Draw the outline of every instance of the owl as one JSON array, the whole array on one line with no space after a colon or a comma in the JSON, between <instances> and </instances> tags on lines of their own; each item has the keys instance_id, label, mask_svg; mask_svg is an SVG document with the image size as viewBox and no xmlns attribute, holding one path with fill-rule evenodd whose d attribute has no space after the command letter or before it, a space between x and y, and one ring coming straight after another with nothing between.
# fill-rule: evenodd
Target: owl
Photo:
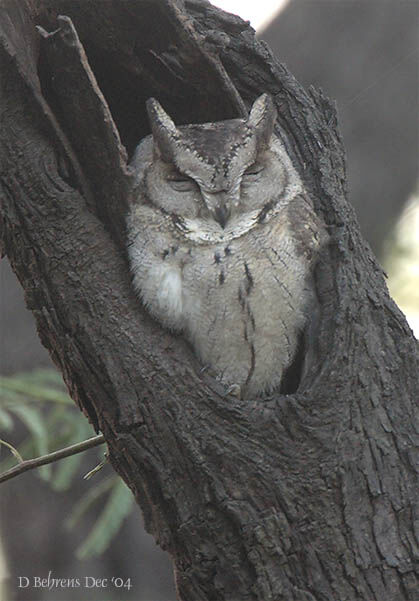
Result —
<instances>
[{"instance_id":1,"label":"owl","mask_svg":"<svg viewBox=\"0 0 419 601\"><path fill-rule=\"evenodd\" d=\"M161 325L186 337L202 364L230 390L246 399L269 393L278 387L296 357L302 334L310 319L316 303L313 268L326 237L324 226L314 213L310 197L288 155L283 141L274 131L276 112L271 96L263 94L254 102L248 117L203 124L176 125L156 99L147 100L147 108L152 134L141 141L130 164L135 175L127 221L127 246L134 287L146 308Z\"/></svg>"}]
</instances>

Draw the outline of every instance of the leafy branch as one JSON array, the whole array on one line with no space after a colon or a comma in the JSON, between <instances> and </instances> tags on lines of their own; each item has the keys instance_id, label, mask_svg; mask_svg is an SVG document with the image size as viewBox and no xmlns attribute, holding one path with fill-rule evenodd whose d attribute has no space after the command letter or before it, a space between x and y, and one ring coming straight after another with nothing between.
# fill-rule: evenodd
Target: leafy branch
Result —
<instances>
[{"instance_id":1,"label":"leafy branch","mask_svg":"<svg viewBox=\"0 0 419 601\"><path fill-rule=\"evenodd\" d=\"M24 460L22 459L18 465L0 474L0 483L4 482L17 476L25 472L54 462L67 457L83 452L88 449L99 445L105 442L103 435L98 435L94 437L59 450L39 457L28 460ZM0 444L3 444L12 450L12 446L4 441L0 440Z\"/></svg>"},{"instance_id":2,"label":"leafy branch","mask_svg":"<svg viewBox=\"0 0 419 601\"><path fill-rule=\"evenodd\" d=\"M57 492L68 489L80 473L82 452L102 444L104 439L102 435L91 437L91 427L67 394L60 374L52 369L38 369L33 371L0 378L0 431L10 433L15 427L16 418L25 427L27 434L19 444L19 450L9 441L4 440L4 434L0 439L0 445L10 450L10 456L1 462L0 484L29 470L40 468L37 473ZM90 531L76 551L76 556L80 559L100 555L108 546L119 530L123 521L130 512L133 504L133 497L131 492L118 476L95 478L95 485L89 488L85 488L65 523L65 528L72 529L79 524L83 516L95 506L102 505ZM85 480L98 472L104 461L84 476ZM58 464L56 469L52 470L52 464L66 458ZM13 466L14 457L19 464ZM33 459L23 459L35 455Z\"/></svg>"}]
</instances>

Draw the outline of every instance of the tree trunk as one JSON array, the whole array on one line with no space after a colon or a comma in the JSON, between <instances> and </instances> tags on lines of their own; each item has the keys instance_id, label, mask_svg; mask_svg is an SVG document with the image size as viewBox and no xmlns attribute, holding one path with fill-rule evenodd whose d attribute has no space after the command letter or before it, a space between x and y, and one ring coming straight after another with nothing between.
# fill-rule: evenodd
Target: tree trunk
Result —
<instances>
[{"instance_id":1,"label":"tree trunk","mask_svg":"<svg viewBox=\"0 0 419 601\"><path fill-rule=\"evenodd\" d=\"M403 316L389 297L382 272L361 236L352 210L345 200L344 154L333 105L318 90L305 91L242 20L215 9L205 0L108 0L7 0L3 5L0 24L1 125L0 147L1 241L35 316L41 340L61 370L73 398L107 439L112 465L131 488L144 513L146 527L173 557L180 600L271 601L413 600L419 584L413 561L418 558L418 501L414 414L418 387L417 344ZM204 372L185 341L160 328L143 310L131 287L124 244L124 218L131 175L125 161L141 137L148 133L144 100L155 95L178 123L216 120L243 115L256 96L265 91L273 95L279 113L278 127L287 133L290 153L315 201L316 210L328 226L332 240L318 264L316 279L322 312L309 348L310 369L294 394L244 401L226 395L225 390Z\"/></svg>"}]
</instances>

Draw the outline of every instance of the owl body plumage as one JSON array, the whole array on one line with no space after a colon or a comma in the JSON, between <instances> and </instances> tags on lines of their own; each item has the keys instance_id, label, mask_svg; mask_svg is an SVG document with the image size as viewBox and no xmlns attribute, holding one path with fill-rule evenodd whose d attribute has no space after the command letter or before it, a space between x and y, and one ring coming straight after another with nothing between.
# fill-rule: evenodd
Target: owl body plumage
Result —
<instances>
[{"instance_id":1,"label":"owl body plumage","mask_svg":"<svg viewBox=\"0 0 419 601\"><path fill-rule=\"evenodd\" d=\"M281 141L272 133L274 113L266 95L256 101L248 120L232 120L219 123L176 127L155 100L150 112L153 134L141 142L132 163L136 175L132 206L128 219L128 247L134 285L147 309L164 326L184 334L193 347L203 365L210 368L226 386L239 386L243 397L247 397L270 391L280 385L283 375L296 353L301 332L306 324L314 298L312 267L324 238L322 227L312 208L311 203Z\"/></svg>"}]
</instances>

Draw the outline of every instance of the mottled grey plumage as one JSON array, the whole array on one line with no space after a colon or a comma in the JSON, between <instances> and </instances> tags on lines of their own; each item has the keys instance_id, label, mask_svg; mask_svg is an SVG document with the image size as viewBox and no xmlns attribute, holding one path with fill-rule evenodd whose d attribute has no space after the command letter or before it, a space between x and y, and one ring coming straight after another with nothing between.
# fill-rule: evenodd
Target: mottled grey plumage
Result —
<instances>
[{"instance_id":1,"label":"mottled grey plumage","mask_svg":"<svg viewBox=\"0 0 419 601\"><path fill-rule=\"evenodd\" d=\"M299 336L309 317L314 300L312 266L326 237L323 227L313 211L310 199L279 138L273 132L276 112L270 97L264 94L255 101L248 118L196 125L176 126L157 101L151 98L147 103L152 133L139 144L132 162L136 174L132 205L128 218L128 247L134 285L147 309L164 326L184 333L204 365L209 367L226 385L239 387L242 395L247 397L270 391L279 385L285 369L291 364L297 349Z\"/></svg>"}]
</instances>

